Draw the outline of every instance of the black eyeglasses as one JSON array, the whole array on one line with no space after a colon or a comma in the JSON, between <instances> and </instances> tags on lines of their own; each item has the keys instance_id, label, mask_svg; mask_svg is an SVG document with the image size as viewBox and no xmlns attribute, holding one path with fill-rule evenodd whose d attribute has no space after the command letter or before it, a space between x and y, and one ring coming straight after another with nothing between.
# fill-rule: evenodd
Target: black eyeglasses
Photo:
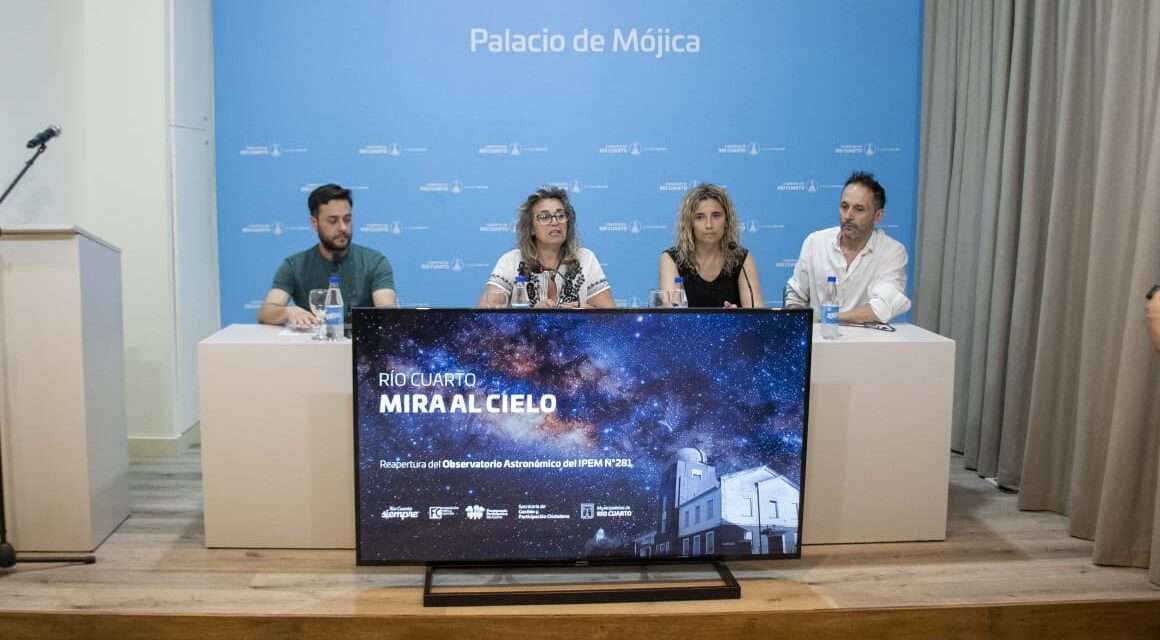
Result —
<instances>
[{"instance_id":1,"label":"black eyeglasses","mask_svg":"<svg viewBox=\"0 0 1160 640\"><path fill-rule=\"evenodd\" d=\"M567 219L567 213L562 211L554 213L542 212L535 215L536 221L542 224L547 224L550 222L564 223Z\"/></svg>"}]
</instances>

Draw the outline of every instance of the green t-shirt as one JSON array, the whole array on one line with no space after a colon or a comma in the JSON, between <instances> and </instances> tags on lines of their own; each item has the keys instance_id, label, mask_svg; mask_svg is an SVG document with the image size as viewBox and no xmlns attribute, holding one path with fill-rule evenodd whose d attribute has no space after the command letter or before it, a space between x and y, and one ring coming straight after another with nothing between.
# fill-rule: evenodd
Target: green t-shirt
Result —
<instances>
[{"instance_id":1,"label":"green t-shirt","mask_svg":"<svg viewBox=\"0 0 1160 640\"><path fill-rule=\"evenodd\" d=\"M327 289L330 274L338 274L347 318L352 307L373 307L372 292L382 289L394 289L393 271L387 258L378 251L352 243L341 263L336 264L326 259L316 245L302 252L290 256L283 261L273 279L273 288L287 292L295 304L309 310L308 296L311 289Z\"/></svg>"}]
</instances>

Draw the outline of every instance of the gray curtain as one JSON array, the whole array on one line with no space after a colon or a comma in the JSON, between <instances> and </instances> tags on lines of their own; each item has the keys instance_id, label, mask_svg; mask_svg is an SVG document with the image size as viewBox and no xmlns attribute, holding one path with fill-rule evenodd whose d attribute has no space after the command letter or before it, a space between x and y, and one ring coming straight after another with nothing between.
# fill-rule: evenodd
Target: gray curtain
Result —
<instances>
[{"instance_id":1,"label":"gray curtain","mask_svg":"<svg viewBox=\"0 0 1160 640\"><path fill-rule=\"evenodd\" d=\"M1072 535L1093 539L1096 563L1151 567L1151 579L1160 585L1160 360L1152 351L1144 325L1143 293L1160 275L1160 4L1143 0L927 0L925 7L923 115L915 295L915 322L956 340L957 353L952 447L963 452L967 467L1020 491L1020 507L1068 513Z\"/></svg>"}]
</instances>

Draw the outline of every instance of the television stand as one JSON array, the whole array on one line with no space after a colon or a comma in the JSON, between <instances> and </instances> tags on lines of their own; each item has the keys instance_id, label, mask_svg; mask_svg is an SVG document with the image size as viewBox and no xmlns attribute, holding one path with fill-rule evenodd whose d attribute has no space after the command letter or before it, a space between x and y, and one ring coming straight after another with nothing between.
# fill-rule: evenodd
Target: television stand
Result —
<instances>
[{"instance_id":1,"label":"television stand","mask_svg":"<svg viewBox=\"0 0 1160 640\"><path fill-rule=\"evenodd\" d=\"M427 564L422 604L427 607L562 604L740 599L741 587L723 561L687 562L664 562L541 564L493 564L489 565Z\"/></svg>"}]
</instances>

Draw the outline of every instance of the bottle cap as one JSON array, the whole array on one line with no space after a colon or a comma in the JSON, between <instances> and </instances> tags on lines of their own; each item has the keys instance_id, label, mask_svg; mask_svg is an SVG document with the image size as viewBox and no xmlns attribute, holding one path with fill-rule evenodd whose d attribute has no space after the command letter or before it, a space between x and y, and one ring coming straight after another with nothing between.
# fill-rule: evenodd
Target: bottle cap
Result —
<instances>
[{"instance_id":1,"label":"bottle cap","mask_svg":"<svg viewBox=\"0 0 1160 640\"><path fill-rule=\"evenodd\" d=\"M334 274L333 274L329 276L328 281L330 285L336 285L339 283L340 279L338 275Z\"/></svg>"},{"instance_id":2,"label":"bottle cap","mask_svg":"<svg viewBox=\"0 0 1160 640\"><path fill-rule=\"evenodd\" d=\"M679 276L676 276L674 280L675 284L679 285L683 284L683 277Z\"/></svg>"},{"instance_id":3,"label":"bottle cap","mask_svg":"<svg viewBox=\"0 0 1160 640\"><path fill-rule=\"evenodd\" d=\"M517 275L516 280L517 283L524 283L528 280L527 279L524 275Z\"/></svg>"},{"instance_id":4,"label":"bottle cap","mask_svg":"<svg viewBox=\"0 0 1160 640\"><path fill-rule=\"evenodd\" d=\"M831 275L827 277L827 282L830 283L836 283L836 276Z\"/></svg>"}]
</instances>

